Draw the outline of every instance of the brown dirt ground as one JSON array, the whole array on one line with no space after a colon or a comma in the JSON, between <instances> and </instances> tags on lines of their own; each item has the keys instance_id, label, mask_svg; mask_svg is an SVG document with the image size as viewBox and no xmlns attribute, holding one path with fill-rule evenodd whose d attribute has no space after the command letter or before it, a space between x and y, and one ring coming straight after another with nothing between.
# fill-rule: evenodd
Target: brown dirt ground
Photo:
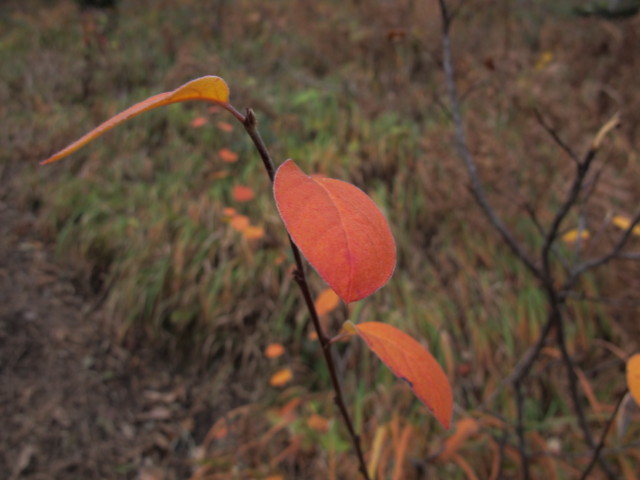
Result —
<instances>
[{"instance_id":1,"label":"brown dirt ground","mask_svg":"<svg viewBox=\"0 0 640 480\"><path fill-rule=\"evenodd\" d=\"M214 419L214 408L229 407L229 400L213 394L209 376L179 369L149 349L128 350L119 345L109 327L109 320L99 307L99 297L83 294L82 275L69 267L56 262L51 247L37 234L36 217L0 200L0 426L0 479L28 479L143 478L147 480L188 478L192 463L188 460Z\"/></svg>"}]
</instances>

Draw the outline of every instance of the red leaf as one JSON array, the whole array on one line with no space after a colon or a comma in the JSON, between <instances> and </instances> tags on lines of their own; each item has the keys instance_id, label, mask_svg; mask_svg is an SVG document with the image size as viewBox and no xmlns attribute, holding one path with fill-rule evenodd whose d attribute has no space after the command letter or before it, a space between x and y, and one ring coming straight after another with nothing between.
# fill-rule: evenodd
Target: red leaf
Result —
<instances>
[{"instance_id":1,"label":"red leaf","mask_svg":"<svg viewBox=\"0 0 640 480\"><path fill-rule=\"evenodd\" d=\"M388 281L395 267L396 260L395 243L385 218L370 198L357 187L339 180L305 175L292 160L287 160L277 170L274 182L274 195L279 212L292 239L310 263L333 290L347 303L359 300L375 292Z\"/></svg>"},{"instance_id":2,"label":"red leaf","mask_svg":"<svg viewBox=\"0 0 640 480\"><path fill-rule=\"evenodd\" d=\"M46 164L56 161L76 151L97 137L118 125L146 111L162 106L184 101L197 100L214 102L223 105L228 103L229 89L222 78L214 76L205 76L193 80L172 91L155 95L126 109L92 130L79 139L41 163Z\"/></svg>"},{"instance_id":3,"label":"red leaf","mask_svg":"<svg viewBox=\"0 0 640 480\"><path fill-rule=\"evenodd\" d=\"M255 195L253 191L250 187L242 185L234 185L232 192L232 196L235 201L240 202L247 202L253 199Z\"/></svg>"},{"instance_id":4,"label":"red leaf","mask_svg":"<svg viewBox=\"0 0 640 480\"><path fill-rule=\"evenodd\" d=\"M453 400L452 392L447 376L435 359L421 344L405 333L392 326L378 322L365 322L358 324L351 324L355 329L356 333L365 341L368 346L392 371L396 376L403 380L409 385L416 395L432 412L438 421L448 430L452 416Z\"/></svg>"}]
</instances>

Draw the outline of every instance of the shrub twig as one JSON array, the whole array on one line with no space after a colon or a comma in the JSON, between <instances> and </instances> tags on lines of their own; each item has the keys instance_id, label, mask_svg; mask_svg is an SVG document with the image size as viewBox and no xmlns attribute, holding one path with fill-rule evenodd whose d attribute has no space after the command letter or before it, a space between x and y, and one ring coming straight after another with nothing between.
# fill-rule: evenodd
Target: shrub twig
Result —
<instances>
[{"instance_id":1,"label":"shrub twig","mask_svg":"<svg viewBox=\"0 0 640 480\"><path fill-rule=\"evenodd\" d=\"M340 411L348 431L359 462L359 470L365 480L370 480L359 436L356 431L345 403L331 349L330 339L326 334L320 322L306 277L303 260L298 248L289 235L289 240L296 266L294 273L294 278L301 291L319 341L321 345L324 358L327 365L334 391L334 401ZM257 120L253 110L247 108L246 115L242 115L237 112L233 114L243 125L254 144L262 160L268 175L273 184L276 168L267 148L262 139L257 128Z\"/></svg>"}]
</instances>

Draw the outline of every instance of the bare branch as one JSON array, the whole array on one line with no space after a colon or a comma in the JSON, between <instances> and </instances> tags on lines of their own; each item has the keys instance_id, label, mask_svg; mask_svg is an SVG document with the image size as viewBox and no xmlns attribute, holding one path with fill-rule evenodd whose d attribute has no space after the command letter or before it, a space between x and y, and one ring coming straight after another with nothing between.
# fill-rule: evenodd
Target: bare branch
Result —
<instances>
[{"instance_id":1,"label":"bare branch","mask_svg":"<svg viewBox=\"0 0 640 480\"><path fill-rule=\"evenodd\" d=\"M533 110L538 122L552 138L560 148L566 152L573 161L577 164L581 163L580 162L579 156L562 140L557 132L548 124L547 124L542 115L537 108Z\"/></svg>"},{"instance_id":2,"label":"bare branch","mask_svg":"<svg viewBox=\"0 0 640 480\"><path fill-rule=\"evenodd\" d=\"M454 125L454 134L456 147L466 167L469 177L472 194L485 215L512 251L537 278L543 279L542 272L509 231L487 200L484 189L479 179L475 160L468 146L462 118L460 100L455 81L455 74L453 65L450 32L452 17L447 7L445 0L439 0L440 9L443 27L443 65Z\"/></svg>"}]
</instances>

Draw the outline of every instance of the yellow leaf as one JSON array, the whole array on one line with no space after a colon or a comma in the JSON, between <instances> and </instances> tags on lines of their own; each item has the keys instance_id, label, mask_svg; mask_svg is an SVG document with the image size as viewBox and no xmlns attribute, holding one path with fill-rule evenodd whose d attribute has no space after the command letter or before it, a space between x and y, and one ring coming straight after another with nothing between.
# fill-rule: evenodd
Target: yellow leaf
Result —
<instances>
[{"instance_id":1,"label":"yellow leaf","mask_svg":"<svg viewBox=\"0 0 640 480\"><path fill-rule=\"evenodd\" d=\"M213 102L223 105L228 104L229 92L228 87L222 78L214 76L205 76L193 80L172 91L158 94L151 97L130 107L109 119L80 138L41 163L48 164L70 155L94 139L118 125L142 113L155 108L183 101L198 100Z\"/></svg>"},{"instance_id":2,"label":"yellow leaf","mask_svg":"<svg viewBox=\"0 0 640 480\"><path fill-rule=\"evenodd\" d=\"M626 369L626 375L627 385L632 396L638 406L640 406L640 353L637 353L628 359Z\"/></svg>"},{"instance_id":3,"label":"yellow leaf","mask_svg":"<svg viewBox=\"0 0 640 480\"><path fill-rule=\"evenodd\" d=\"M582 241L587 239L591 236L588 230L583 229L580 233L578 229L572 229L567 232L561 237L564 242L568 243L572 243L577 241L579 236Z\"/></svg>"},{"instance_id":4,"label":"yellow leaf","mask_svg":"<svg viewBox=\"0 0 640 480\"><path fill-rule=\"evenodd\" d=\"M624 216L617 215L612 218L612 223L617 227L623 230L627 230L631 224L631 220ZM640 236L640 225L635 225L632 231L632 235Z\"/></svg>"}]
</instances>

